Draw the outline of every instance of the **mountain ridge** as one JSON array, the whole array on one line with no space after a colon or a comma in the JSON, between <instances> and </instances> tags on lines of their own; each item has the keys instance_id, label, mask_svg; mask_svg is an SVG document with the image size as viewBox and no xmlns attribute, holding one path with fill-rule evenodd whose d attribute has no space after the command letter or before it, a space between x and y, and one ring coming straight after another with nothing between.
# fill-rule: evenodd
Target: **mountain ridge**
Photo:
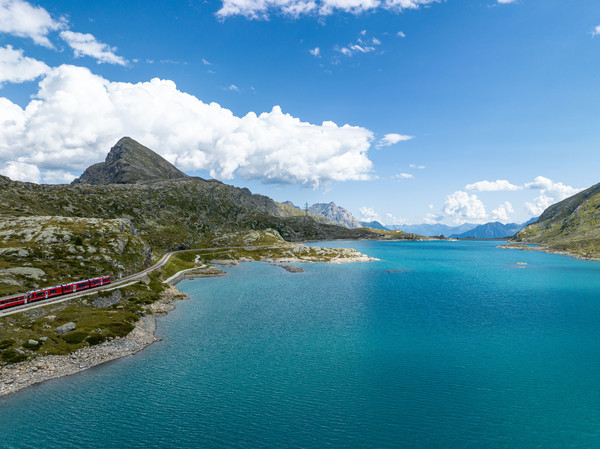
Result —
<instances>
[{"instance_id":1,"label":"mountain ridge","mask_svg":"<svg viewBox=\"0 0 600 449\"><path fill-rule=\"evenodd\" d=\"M123 137L111 148L104 162L95 164L87 168L81 176L73 181L72 185L83 184L99 185L118 184L146 183L176 179L190 178L161 156L145 146L128 137Z\"/></svg>"}]
</instances>

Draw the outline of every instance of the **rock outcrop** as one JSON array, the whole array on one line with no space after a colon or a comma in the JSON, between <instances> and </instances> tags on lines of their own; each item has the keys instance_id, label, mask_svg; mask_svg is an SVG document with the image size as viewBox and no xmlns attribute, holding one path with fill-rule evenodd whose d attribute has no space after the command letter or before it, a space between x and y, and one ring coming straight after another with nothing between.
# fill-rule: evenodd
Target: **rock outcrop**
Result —
<instances>
[{"instance_id":1,"label":"rock outcrop","mask_svg":"<svg viewBox=\"0 0 600 449\"><path fill-rule=\"evenodd\" d=\"M330 220L351 229L362 227L361 223L346 209L336 205L333 201L329 203L318 203L314 204L308 208L308 211L314 214L319 214L324 216Z\"/></svg>"},{"instance_id":2,"label":"rock outcrop","mask_svg":"<svg viewBox=\"0 0 600 449\"><path fill-rule=\"evenodd\" d=\"M155 152L128 137L123 137L111 149L106 158L105 162L92 165L77 179L71 184L87 184L96 185L119 184L149 183L177 179L188 178L188 176Z\"/></svg>"}]
</instances>

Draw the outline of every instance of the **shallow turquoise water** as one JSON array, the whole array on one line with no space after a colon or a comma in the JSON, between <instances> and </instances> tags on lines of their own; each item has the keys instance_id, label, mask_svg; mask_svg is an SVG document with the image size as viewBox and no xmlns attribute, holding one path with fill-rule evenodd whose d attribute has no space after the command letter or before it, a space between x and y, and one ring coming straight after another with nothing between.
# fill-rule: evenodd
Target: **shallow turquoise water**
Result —
<instances>
[{"instance_id":1,"label":"shallow turquoise water","mask_svg":"<svg viewBox=\"0 0 600 449\"><path fill-rule=\"evenodd\" d=\"M379 262L340 265L304 264L305 273L293 274L267 264L253 263L233 267L227 277L182 282L178 287L193 297L159 320L159 335L163 340L140 353L68 378L54 380L0 400L0 448L531 448L600 448L600 264L549 254L496 249L497 242L333 242L326 246L351 246L379 258Z\"/></svg>"}]
</instances>

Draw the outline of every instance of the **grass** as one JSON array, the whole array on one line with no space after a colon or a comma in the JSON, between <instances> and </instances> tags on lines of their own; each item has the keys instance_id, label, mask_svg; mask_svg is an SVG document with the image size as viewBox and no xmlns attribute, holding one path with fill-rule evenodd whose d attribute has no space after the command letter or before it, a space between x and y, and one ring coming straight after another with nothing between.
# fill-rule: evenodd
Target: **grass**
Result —
<instances>
[{"instance_id":1,"label":"grass","mask_svg":"<svg viewBox=\"0 0 600 449\"><path fill-rule=\"evenodd\" d=\"M93 305L95 299L112 293L100 293L45 307L0 318L0 365L5 364L16 363L42 355L62 355L71 353L84 346L92 346L108 340L127 336L134 328L134 324L143 313L148 313L146 306L158 300L165 287L158 279L158 274L152 274L148 285L141 282L121 289L122 297L120 302L106 308L99 308ZM75 322L76 330L60 335L55 332L56 328L68 322ZM32 345L28 343L30 339L38 341L39 345Z\"/></svg>"}]
</instances>

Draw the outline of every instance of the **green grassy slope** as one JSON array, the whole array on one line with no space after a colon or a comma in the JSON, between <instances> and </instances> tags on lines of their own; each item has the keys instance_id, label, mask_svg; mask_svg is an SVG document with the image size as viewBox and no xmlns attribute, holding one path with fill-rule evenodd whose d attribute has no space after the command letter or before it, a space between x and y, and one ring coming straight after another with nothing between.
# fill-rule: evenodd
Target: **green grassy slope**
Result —
<instances>
[{"instance_id":1,"label":"green grassy slope","mask_svg":"<svg viewBox=\"0 0 600 449\"><path fill-rule=\"evenodd\" d=\"M531 224L518 233L515 237L515 241L520 242L539 244L546 248L556 251L562 251L586 258L600 258L600 183L549 207L540 217L536 223Z\"/></svg>"}]
</instances>

